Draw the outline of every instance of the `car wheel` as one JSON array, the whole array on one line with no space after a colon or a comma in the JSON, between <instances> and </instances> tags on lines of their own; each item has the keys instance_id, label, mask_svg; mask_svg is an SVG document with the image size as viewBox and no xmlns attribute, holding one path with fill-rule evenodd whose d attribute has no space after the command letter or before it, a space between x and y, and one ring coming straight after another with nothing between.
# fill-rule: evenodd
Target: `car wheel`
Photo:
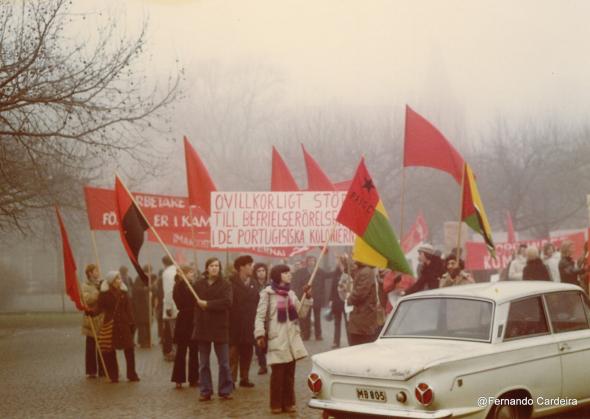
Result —
<instances>
[{"instance_id":1,"label":"car wheel","mask_svg":"<svg viewBox=\"0 0 590 419\"><path fill-rule=\"evenodd\" d=\"M499 405L494 407L488 416L488 419L525 419L529 416L523 411L523 409L518 406L504 405Z\"/></svg>"}]
</instances>

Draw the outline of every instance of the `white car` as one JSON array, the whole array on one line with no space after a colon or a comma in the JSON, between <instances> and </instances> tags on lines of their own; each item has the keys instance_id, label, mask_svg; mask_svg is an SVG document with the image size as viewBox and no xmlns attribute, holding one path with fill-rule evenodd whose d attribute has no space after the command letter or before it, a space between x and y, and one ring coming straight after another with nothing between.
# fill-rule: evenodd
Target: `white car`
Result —
<instances>
[{"instance_id":1,"label":"white car","mask_svg":"<svg viewBox=\"0 0 590 419\"><path fill-rule=\"evenodd\" d=\"M324 417L348 418L369 415L403 418L446 418L450 417L497 418L522 418L542 416L580 407L590 402L590 301L578 286L547 281L518 281L478 284L450 287L413 294L402 299L375 342L313 355L308 384L313 394L308 406L324 410Z\"/></svg>"}]
</instances>

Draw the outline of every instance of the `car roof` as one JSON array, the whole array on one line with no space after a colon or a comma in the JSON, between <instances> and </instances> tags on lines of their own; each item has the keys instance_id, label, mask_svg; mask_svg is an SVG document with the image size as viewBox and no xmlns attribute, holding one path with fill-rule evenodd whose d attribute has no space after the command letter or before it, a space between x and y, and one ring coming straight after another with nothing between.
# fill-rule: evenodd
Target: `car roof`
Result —
<instances>
[{"instance_id":1,"label":"car roof","mask_svg":"<svg viewBox=\"0 0 590 419\"><path fill-rule=\"evenodd\" d=\"M501 281L492 283L488 282L447 287L430 290L412 294L404 299L441 296L448 297L469 297L493 300L497 303L501 303L525 297L529 295L534 295L559 291L576 290L581 291L581 288L572 284L549 281Z\"/></svg>"}]
</instances>

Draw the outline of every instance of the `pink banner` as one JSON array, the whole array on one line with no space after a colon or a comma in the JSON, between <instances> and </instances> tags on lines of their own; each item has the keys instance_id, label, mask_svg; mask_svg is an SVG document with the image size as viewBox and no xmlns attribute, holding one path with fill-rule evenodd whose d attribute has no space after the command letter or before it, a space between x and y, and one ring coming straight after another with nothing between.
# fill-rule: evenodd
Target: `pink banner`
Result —
<instances>
[{"instance_id":1,"label":"pink banner","mask_svg":"<svg viewBox=\"0 0 590 419\"><path fill-rule=\"evenodd\" d=\"M549 242L553 243L557 251L564 240L571 240L574 244L575 253L573 257L576 259L582 255L585 238L584 231L579 233L537 240L529 240L501 243L495 245L496 259L494 260L487 250L486 244L477 242L466 242L466 269L474 271L481 270L504 269L508 266L513 254L518 248L520 244L535 245L541 253L544 245Z\"/></svg>"}]
</instances>

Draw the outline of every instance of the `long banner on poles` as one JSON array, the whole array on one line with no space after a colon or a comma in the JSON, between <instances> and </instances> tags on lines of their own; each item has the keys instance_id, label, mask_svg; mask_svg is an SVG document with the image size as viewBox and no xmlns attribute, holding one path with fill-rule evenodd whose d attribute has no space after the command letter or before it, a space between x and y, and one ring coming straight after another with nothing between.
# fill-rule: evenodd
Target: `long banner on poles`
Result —
<instances>
[{"instance_id":1,"label":"long banner on poles","mask_svg":"<svg viewBox=\"0 0 590 419\"><path fill-rule=\"evenodd\" d=\"M328 192L298 192L212 192L211 197L211 247L218 248L288 247L321 246L327 241L341 206L346 195L346 191ZM332 246L350 246L354 244L355 234L338 223L329 243Z\"/></svg>"},{"instance_id":2,"label":"long banner on poles","mask_svg":"<svg viewBox=\"0 0 590 419\"><path fill-rule=\"evenodd\" d=\"M553 243L557 250L563 241L568 240L574 242L575 253L573 256L575 260L582 255L585 238L584 232L581 232L572 234L536 240L529 240L501 243L495 245L496 256L495 260L490 256L485 243L475 242L466 242L466 269L474 271L481 270L504 269L507 267L514 253L518 248L520 244L535 245L541 252L543 247L547 243Z\"/></svg>"},{"instance_id":3,"label":"long banner on poles","mask_svg":"<svg viewBox=\"0 0 590 419\"><path fill-rule=\"evenodd\" d=\"M210 224L209 217L199 208L193 206L191 218L187 198L184 197L131 192L150 223L154 225L165 244L176 247L209 251L219 251L219 248L211 248L210 237ZM114 190L87 186L84 189L90 230L98 231L118 231L118 222L115 213L115 200ZM227 248L226 251L247 252L262 256L277 258L286 258L311 250L307 247L297 246L276 248L264 247L242 248ZM158 242L154 235L148 230L148 241ZM195 238L193 243L191 230L191 220L194 225Z\"/></svg>"},{"instance_id":4,"label":"long banner on poles","mask_svg":"<svg viewBox=\"0 0 590 419\"><path fill-rule=\"evenodd\" d=\"M131 192L148 220L158 231L169 230L186 232L190 234L192 222L195 229L195 233L204 237L208 237L210 233L209 224L209 216L198 207L194 207L192 213L192 220L190 216L188 198L182 197ZM84 191L88 217L91 230L118 230L118 224L115 212L115 201L114 190L85 186Z\"/></svg>"}]
</instances>

